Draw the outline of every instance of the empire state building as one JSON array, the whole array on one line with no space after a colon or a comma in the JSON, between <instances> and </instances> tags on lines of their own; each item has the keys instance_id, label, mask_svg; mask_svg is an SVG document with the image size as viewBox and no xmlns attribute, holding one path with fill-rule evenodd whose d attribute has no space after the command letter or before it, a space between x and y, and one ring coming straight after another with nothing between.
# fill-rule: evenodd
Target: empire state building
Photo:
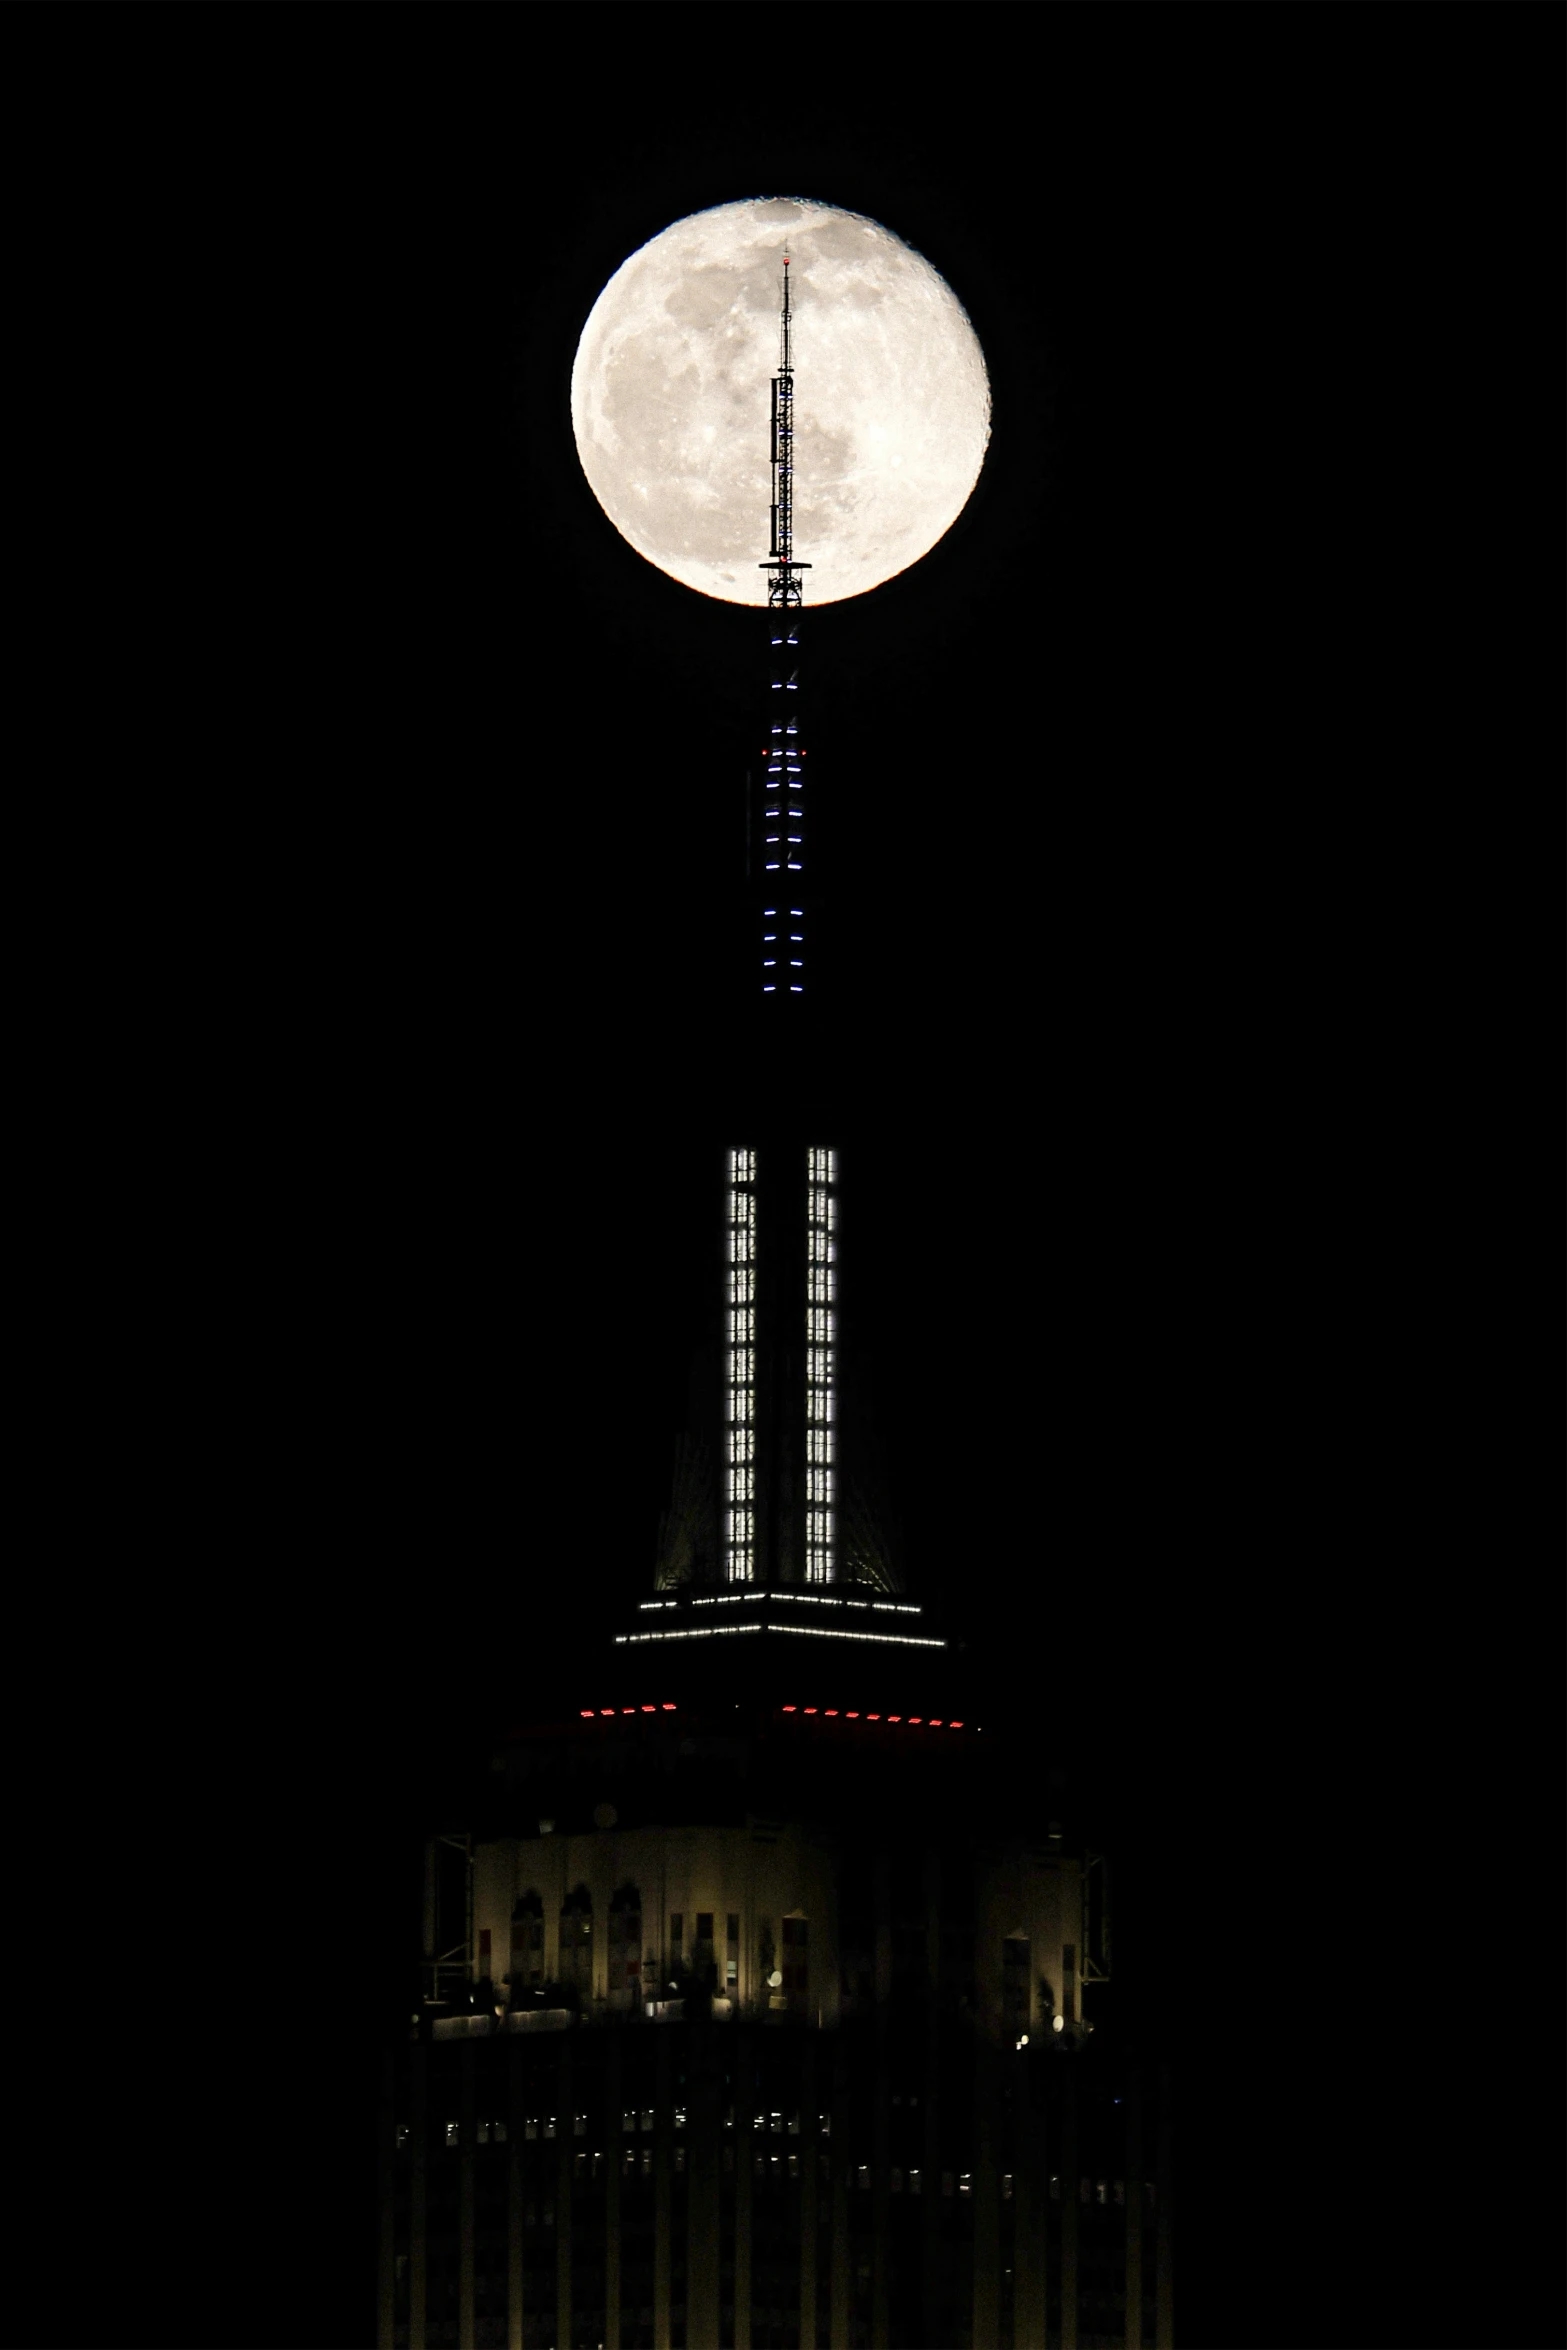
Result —
<instances>
[{"instance_id":1,"label":"empire state building","mask_svg":"<svg viewBox=\"0 0 1567 2350\"><path fill-rule=\"evenodd\" d=\"M970 2350L1169 2350L1174 2338L1170 2079L1096 2031L1096 2000L1111 1971L1110 1860L1095 1836L1092 1796L1053 1764L1046 1675L1026 1720L995 1713L971 1682L956 1619L910 1590L857 1490L838 1320L860 1205L812 1015L823 981L819 744L811 735L803 573L793 542L794 314L785 262L769 426L772 486L759 741L749 804L742 1070L732 1139L714 1168L711 1280L719 1365L687 1445L644 1599L606 1637L598 1671L495 1742L488 1775L425 1850L423 1952L409 1952L409 2039L386 2061L379 2121L378 2340L385 2350Z\"/></svg>"}]
</instances>

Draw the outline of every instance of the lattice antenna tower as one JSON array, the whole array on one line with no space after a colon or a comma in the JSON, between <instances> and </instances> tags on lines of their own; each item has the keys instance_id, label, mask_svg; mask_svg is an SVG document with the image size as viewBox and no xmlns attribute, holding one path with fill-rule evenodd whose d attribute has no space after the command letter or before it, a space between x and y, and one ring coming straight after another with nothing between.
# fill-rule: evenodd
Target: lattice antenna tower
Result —
<instances>
[{"instance_id":1,"label":"lattice antenna tower","mask_svg":"<svg viewBox=\"0 0 1567 2350\"><path fill-rule=\"evenodd\" d=\"M771 674L759 833L761 844L761 982L764 995L803 995L806 982L806 915L805 900L807 863L805 761L808 753L801 738L798 659L804 571L813 566L796 560L793 549L793 480L794 408L789 258L784 256L779 333L779 367L772 381L770 440L772 486L770 557L758 566L768 574Z\"/></svg>"}]
</instances>

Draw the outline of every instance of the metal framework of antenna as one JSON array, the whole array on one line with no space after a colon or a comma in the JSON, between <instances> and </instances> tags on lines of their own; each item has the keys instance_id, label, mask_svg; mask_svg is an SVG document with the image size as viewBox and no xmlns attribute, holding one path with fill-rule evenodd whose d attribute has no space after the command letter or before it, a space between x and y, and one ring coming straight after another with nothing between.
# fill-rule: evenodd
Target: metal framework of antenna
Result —
<instances>
[{"instance_id":1,"label":"metal framework of antenna","mask_svg":"<svg viewBox=\"0 0 1567 2350\"><path fill-rule=\"evenodd\" d=\"M771 557L758 567L768 573L771 669L768 732L761 783L762 797L753 836L760 841L760 855L753 855L753 880L760 882L762 993L779 997L804 994L806 977L805 904L806 869L805 749L800 739L798 643L803 571L813 566L797 561L793 552L793 382L789 260L785 255L779 331L779 370L772 380L771 445L772 480Z\"/></svg>"},{"instance_id":2,"label":"metal framework of antenna","mask_svg":"<svg viewBox=\"0 0 1567 2350\"><path fill-rule=\"evenodd\" d=\"M768 582L768 605L798 607L802 601L802 583L797 574L813 566L794 560L792 542L793 381L788 259L785 255L780 322L779 370L772 380L771 443L772 489L770 558L758 567L775 574Z\"/></svg>"}]
</instances>

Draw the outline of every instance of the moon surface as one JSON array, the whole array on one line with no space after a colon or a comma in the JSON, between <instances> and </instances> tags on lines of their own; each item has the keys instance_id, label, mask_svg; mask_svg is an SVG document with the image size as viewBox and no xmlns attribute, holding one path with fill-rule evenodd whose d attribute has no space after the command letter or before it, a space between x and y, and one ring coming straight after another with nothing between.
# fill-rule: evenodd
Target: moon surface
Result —
<instances>
[{"instance_id":1,"label":"moon surface","mask_svg":"<svg viewBox=\"0 0 1567 2350\"><path fill-rule=\"evenodd\" d=\"M875 221L809 200L758 199L725 204L675 222L631 255L602 289L581 334L571 380L572 423L583 470L604 513L639 555L685 585L724 602L765 604L769 543L771 379L779 367L778 326L783 256L789 254L795 389L794 546L812 606L863 594L920 560L954 523L977 481L989 436L990 390L980 346L959 300L924 258Z\"/></svg>"}]
</instances>

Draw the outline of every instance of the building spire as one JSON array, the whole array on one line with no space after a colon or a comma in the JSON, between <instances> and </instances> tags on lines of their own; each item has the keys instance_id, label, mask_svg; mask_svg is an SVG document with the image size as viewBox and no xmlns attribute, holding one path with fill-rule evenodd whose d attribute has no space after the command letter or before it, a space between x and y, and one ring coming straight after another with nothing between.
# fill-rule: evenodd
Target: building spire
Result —
<instances>
[{"instance_id":1,"label":"building spire","mask_svg":"<svg viewBox=\"0 0 1567 2350\"><path fill-rule=\"evenodd\" d=\"M789 257L784 255L779 338L779 369L772 382L771 439L772 492L770 558L758 566L774 575L768 581L769 606L798 607L802 601L802 583L797 574L812 566L793 557L792 519L793 427L793 381Z\"/></svg>"},{"instance_id":2,"label":"building spire","mask_svg":"<svg viewBox=\"0 0 1567 2350\"><path fill-rule=\"evenodd\" d=\"M801 736L798 654L803 571L813 566L796 560L793 550L793 369L789 256L784 255L779 328L779 368L771 383L771 555L760 567L767 573L771 667L761 789L751 836L760 844L751 868L760 933L762 995L785 1000L805 994L807 927L805 749Z\"/></svg>"}]
</instances>

